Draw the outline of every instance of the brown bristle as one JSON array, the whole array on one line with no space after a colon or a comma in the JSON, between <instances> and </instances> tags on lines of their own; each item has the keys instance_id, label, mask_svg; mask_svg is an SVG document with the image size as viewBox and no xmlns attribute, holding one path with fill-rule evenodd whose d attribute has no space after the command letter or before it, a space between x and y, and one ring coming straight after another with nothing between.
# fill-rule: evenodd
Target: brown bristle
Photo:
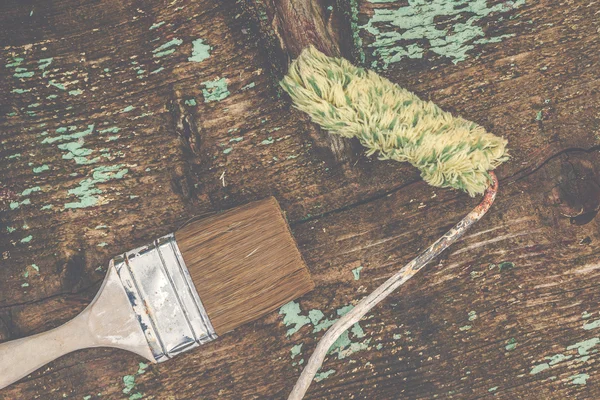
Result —
<instances>
[{"instance_id":1,"label":"brown bristle","mask_svg":"<svg viewBox=\"0 0 600 400\"><path fill-rule=\"evenodd\" d=\"M275 198L271 197L187 225L175 234L177 242L196 288L216 333L220 335L266 314L313 289L314 285L308 271Z\"/></svg>"}]
</instances>

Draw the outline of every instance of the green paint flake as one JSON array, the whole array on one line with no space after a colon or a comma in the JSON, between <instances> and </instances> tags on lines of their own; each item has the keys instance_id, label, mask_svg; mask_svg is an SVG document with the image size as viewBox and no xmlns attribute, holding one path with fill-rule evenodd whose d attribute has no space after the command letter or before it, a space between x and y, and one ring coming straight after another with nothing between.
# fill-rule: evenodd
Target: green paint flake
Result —
<instances>
[{"instance_id":1,"label":"green paint flake","mask_svg":"<svg viewBox=\"0 0 600 400\"><path fill-rule=\"evenodd\" d=\"M183 43L183 40L176 38L175 38L152 50L152 53L154 53L154 57L159 58L166 56L175 52L175 49L170 48L174 46L177 47Z\"/></svg>"},{"instance_id":2,"label":"green paint flake","mask_svg":"<svg viewBox=\"0 0 600 400\"><path fill-rule=\"evenodd\" d=\"M52 63L53 59L54 58L43 58L38 61L38 69L43 70L49 66Z\"/></svg>"},{"instance_id":3,"label":"green paint flake","mask_svg":"<svg viewBox=\"0 0 600 400\"><path fill-rule=\"evenodd\" d=\"M19 57L13 57L12 60L14 60L10 63L5 65L6 68L11 68L19 66L24 59Z\"/></svg>"},{"instance_id":4,"label":"green paint flake","mask_svg":"<svg viewBox=\"0 0 600 400\"><path fill-rule=\"evenodd\" d=\"M591 317L593 315L591 314L586 311L585 310L582 314L581 318L583 319L587 319Z\"/></svg>"},{"instance_id":5,"label":"green paint flake","mask_svg":"<svg viewBox=\"0 0 600 400\"><path fill-rule=\"evenodd\" d=\"M21 243L28 243L32 240L33 236L32 235L28 235L28 236L20 240Z\"/></svg>"},{"instance_id":6,"label":"green paint flake","mask_svg":"<svg viewBox=\"0 0 600 400\"><path fill-rule=\"evenodd\" d=\"M120 128L115 126L113 127L111 127L97 131L100 133L118 133L120 130Z\"/></svg>"},{"instance_id":7,"label":"green paint flake","mask_svg":"<svg viewBox=\"0 0 600 400\"><path fill-rule=\"evenodd\" d=\"M468 59L468 53L475 48L475 43L489 43L498 42L515 34L494 35L483 31L482 25L491 14L511 11L525 4L525 0L520 0L495 3L488 0L467 1L463 0L413 0L403 7L392 4L376 8L372 17L365 25L357 26L355 31L363 30L374 36L374 41L368 45L375 60L372 66L379 66L385 69L392 63L396 63L408 58L423 58L426 52L431 52L450 59L455 64ZM373 3L388 3L384 0L368 0Z\"/></svg>"},{"instance_id":8,"label":"green paint flake","mask_svg":"<svg viewBox=\"0 0 600 400\"><path fill-rule=\"evenodd\" d=\"M600 320L596 320L591 322L590 322L583 325L583 329L586 330L596 329L596 328L600 327Z\"/></svg>"},{"instance_id":9,"label":"green paint flake","mask_svg":"<svg viewBox=\"0 0 600 400\"><path fill-rule=\"evenodd\" d=\"M599 343L600 343L600 338L596 337L597 338L592 338L569 346L568 345L567 350L577 349L579 355L583 356L591 354L588 352ZM597 350L592 351L596 353Z\"/></svg>"},{"instance_id":10,"label":"green paint flake","mask_svg":"<svg viewBox=\"0 0 600 400\"><path fill-rule=\"evenodd\" d=\"M21 153L17 153L12 155L11 155L6 158L10 159L19 158L21 157Z\"/></svg>"},{"instance_id":11,"label":"green paint flake","mask_svg":"<svg viewBox=\"0 0 600 400\"><path fill-rule=\"evenodd\" d=\"M536 121L541 121L543 118L543 114L542 110L539 110L536 114Z\"/></svg>"},{"instance_id":12,"label":"green paint flake","mask_svg":"<svg viewBox=\"0 0 600 400\"><path fill-rule=\"evenodd\" d=\"M512 262L506 262L506 261L498 264L498 268L501 273L504 270L513 269L515 266L516 265Z\"/></svg>"},{"instance_id":13,"label":"green paint flake","mask_svg":"<svg viewBox=\"0 0 600 400\"><path fill-rule=\"evenodd\" d=\"M41 210L48 210L53 208L53 205L51 204L47 204L49 205L43 205L45 206L41 207Z\"/></svg>"},{"instance_id":14,"label":"green paint flake","mask_svg":"<svg viewBox=\"0 0 600 400\"><path fill-rule=\"evenodd\" d=\"M354 280L358 280L360 279L360 275L361 271L363 268L364 267L360 266L352 270L352 275L353 273Z\"/></svg>"},{"instance_id":15,"label":"green paint flake","mask_svg":"<svg viewBox=\"0 0 600 400\"><path fill-rule=\"evenodd\" d=\"M186 99L184 102L185 105L192 106L196 106L197 104L195 99L193 98L189 99Z\"/></svg>"},{"instance_id":16,"label":"green paint flake","mask_svg":"<svg viewBox=\"0 0 600 400\"><path fill-rule=\"evenodd\" d=\"M242 87L241 90L244 91L255 87L256 86L255 82L252 82Z\"/></svg>"},{"instance_id":17,"label":"green paint flake","mask_svg":"<svg viewBox=\"0 0 600 400\"><path fill-rule=\"evenodd\" d=\"M228 141L230 142L239 142L243 140L245 138L242 136L234 138L233 138Z\"/></svg>"},{"instance_id":18,"label":"green paint flake","mask_svg":"<svg viewBox=\"0 0 600 400\"><path fill-rule=\"evenodd\" d=\"M270 137L267 139L263 140L260 144L262 145L266 145L273 144L275 140L271 137Z\"/></svg>"},{"instance_id":19,"label":"green paint flake","mask_svg":"<svg viewBox=\"0 0 600 400\"><path fill-rule=\"evenodd\" d=\"M561 362L569 359L573 357L571 355L567 356L566 356L562 354L557 354L549 357L544 357L548 360L549 360L548 364L551 366L557 364Z\"/></svg>"},{"instance_id":20,"label":"green paint flake","mask_svg":"<svg viewBox=\"0 0 600 400\"><path fill-rule=\"evenodd\" d=\"M336 372L336 370L332 369L329 370L324 372L317 373L315 376L314 380L317 382L319 382L327 378Z\"/></svg>"},{"instance_id":21,"label":"green paint flake","mask_svg":"<svg viewBox=\"0 0 600 400\"><path fill-rule=\"evenodd\" d=\"M539 374L538 373L550 368L549 364L547 363L543 363L533 367L530 372L531 375Z\"/></svg>"},{"instance_id":22,"label":"green paint flake","mask_svg":"<svg viewBox=\"0 0 600 400\"><path fill-rule=\"evenodd\" d=\"M293 326L287 330L286 336L290 336L297 332L304 326L311 322L309 318L300 314L301 312L300 305L294 301L291 301L280 308L279 313L280 314L284 315L283 323L288 327Z\"/></svg>"},{"instance_id":23,"label":"green paint flake","mask_svg":"<svg viewBox=\"0 0 600 400\"><path fill-rule=\"evenodd\" d=\"M129 397L129 400L138 400L143 398L143 394L139 392L134 394Z\"/></svg>"},{"instance_id":24,"label":"green paint flake","mask_svg":"<svg viewBox=\"0 0 600 400\"><path fill-rule=\"evenodd\" d=\"M17 78L27 78L32 77L34 76L34 72L21 72L19 73L15 73L13 76Z\"/></svg>"},{"instance_id":25,"label":"green paint flake","mask_svg":"<svg viewBox=\"0 0 600 400\"><path fill-rule=\"evenodd\" d=\"M223 100L231 94L228 90L227 82L225 78L222 78L211 81L201 82L205 86L202 90L204 97L204 102L206 103Z\"/></svg>"},{"instance_id":26,"label":"green paint flake","mask_svg":"<svg viewBox=\"0 0 600 400\"><path fill-rule=\"evenodd\" d=\"M291 349L291 358L293 359L297 356L301 354L301 349L303 345L301 342L300 344L296 345L294 345Z\"/></svg>"},{"instance_id":27,"label":"green paint flake","mask_svg":"<svg viewBox=\"0 0 600 400\"><path fill-rule=\"evenodd\" d=\"M61 83L59 83L53 80L50 80L48 83L48 84L57 88L61 90L66 91L66 87Z\"/></svg>"},{"instance_id":28,"label":"green paint flake","mask_svg":"<svg viewBox=\"0 0 600 400\"><path fill-rule=\"evenodd\" d=\"M33 103L29 105L28 104L28 108L36 108L40 106L40 103Z\"/></svg>"},{"instance_id":29,"label":"green paint flake","mask_svg":"<svg viewBox=\"0 0 600 400\"><path fill-rule=\"evenodd\" d=\"M38 186L30 188L24 190L21 194L23 196L27 196L34 192L41 191L41 188Z\"/></svg>"},{"instance_id":30,"label":"green paint flake","mask_svg":"<svg viewBox=\"0 0 600 400\"><path fill-rule=\"evenodd\" d=\"M511 338L505 343L507 343L505 347L505 348L507 351L511 351L515 349L517 344L517 342L515 338Z\"/></svg>"},{"instance_id":31,"label":"green paint flake","mask_svg":"<svg viewBox=\"0 0 600 400\"><path fill-rule=\"evenodd\" d=\"M165 24L165 21L161 21L161 22L154 23L154 24L150 26L149 30L153 30L156 29Z\"/></svg>"},{"instance_id":32,"label":"green paint flake","mask_svg":"<svg viewBox=\"0 0 600 400\"><path fill-rule=\"evenodd\" d=\"M30 199L28 198L26 199L25 199L21 202L11 202L9 205L10 209L12 210L16 209L20 207L20 205L26 205L31 204Z\"/></svg>"},{"instance_id":33,"label":"green paint flake","mask_svg":"<svg viewBox=\"0 0 600 400\"><path fill-rule=\"evenodd\" d=\"M402 335L400 334L394 334L393 337L394 340L398 340L401 339Z\"/></svg>"},{"instance_id":34,"label":"green paint flake","mask_svg":"<svg viewBox=\"0 0 600 400\"><path fill-rule=\"evenodd\" d=\"M210 57L210 50L213 49L202 40L204 39L197 39L192 42L193 46L192 52L192 56L188 58L188 61L195 62L202 62Z\"/></svg>"},{"instance_id":35,"label":"green paint flake","mask_svg":"<svg viewBox=\"0 0 600 400\"><path fill-rule=\"evenodd\" d=\"M76 202L66 203L64 206L65 209L83 208L95 206L99 203L99 198L95 196L103 192L95 186L97 185L95 184L107 182L111 180L122 179L129 169L123 168L122 170L123 165L114 165L112 166L101 166L97 167L92 170L92 177L84 179L80 182L78 187L68 190L68 194L72 194L78 197L80 201Z\"/></svg>"},{"instance_id":36,"label":"green paint flake","mask_svg":"<svg viewBox=\"0 0 600 400\"><path fill-rule=\"evenodd\" d=\"M131 111L135 109L136 107L130 105L124 108L124 109L119 112L121 113L126 113Z\"/></svg>"},{"instance_id":37,"label":"green paint flake","mask_svg":"<svg viewBox=\"0 0 600 400\"><path fill-rule=\"evenodd\" d=\"M58 97L58 95L53 94L46 97L46 98L50 100L54 99Z\"/></svg>"},{"instance_id":38,"label":"green paint flake","mask_svg":"<svg viewBox=\"0 0 600 400\"><path fill-rule=\"evenodd\" d=\"M89 400L93 397L90 395L86 395L88 396L84 396L83 399L84 400Z\"/></svg>"},{"instance_id":39,"label":"green paint flake","mask_svg":"<svg viewBox=\"0 0 600 400\"><path fill-rule=\"evenodd\" d=\"M161 67L157 69L150 72L150 74L155 74L160 72L164 70L164 67Z\"/></svg>"},{"instance_id":40,"label":"green paint flake","mask_svg":"<svg viewBox=\"0 0 600 400\"><path fill-rule=\"evenodd\" d=\"M586 385L587 381L587 378L588 380L590 376L588 374L582 373L584 374L579 374L569 377L570 380L571 378L571 384L576 385Z\"/></svg>"},{"instance_id":41,"label":"green paint flake","mask_svg":"<svg viewBox=\"0 0 600 400\"><path fill-rule=\"evenodd\" d=\"M473 321L478 318L476 311L470 311L468 314L468 319L469 321Z\"/></svg>"},{"instance_id":42,"label":"green paint flake","mask_svg":"<svg viewBox=\"0 0 600 400\"><path fill-rule=\"evenodd\" d=\"M24 288L26 287L29 287L30 286L29 283L24 283L20 286Z\"/></svg>"},{"instance_id":43,"label":"green paint flake","mask_svg":"<svg viewBox=\"0 0 600 400\"><path fill-rule=\"evenodd\" d=\"M105 247L109 244L105 242L100 242L102 243L98 243L97 246L98 247Z\"/></svg>"},{"instance_id":44,"label":"green paint flake","mask_svg":"<svg viewBox=\"0 0 600 400\"><path fill-rule=\"evenodd\" d=\"M461 331L467 331L471 329L473 327L470 325L465 325L461 327L459 327L460 332Z\"/></svg>"},{"instance_id":45,"label":"green paint flake","mask_svg":"<svg viewBox=\"0 0 600 400\"><path fill-rule=\"evenodd\" d=\"M6 227L8 233L11 233L15 231L17 229L9 226Z\"/></svg>"},{"instance_id":46,"label":"green paint flake","mask_svg":"<svg viewBox=\"0 0 600 400\"><path fill-rule=\"evenodd\" d=\"M228 154L232 152L231 151L234 149L230 147L224 150L223 151L224 154Z\"/></svg>"},{"instance_id":47,"label":"green paint flake","mask_svg":"<svg viewBox=\"0 0 600 400\"><path fill-rule=\"evenodd\" d=\"M12 90L11 89L11 93L15 93L20 94L26 93L31 91L31 89L23 89L17 88Z\"/></svg>"},{"instance_id":48,"label":"green paint flake","mask_svg":"<svg viewBox=\"0 0 600 400\"><path fill-rule=\"evenodd\" d=\"M82 94L83 92L82 90L78 89L74 90L72 90L67 93L72 96L77 96Z\"/></svg>"},{"instance_id":49,"label":"green paint flake","mask_svg":"<svg viewBox=\"0 0 600 400\"><path fill-rule=\"evenodd\" d=\"M494 386L496 387L492 387L488 389L488 393L489 391L490 393L496 391L498 388L498 386Z\"/></svg>"},{"instance_id":50,"label":"green paint flake","mask_svg":"<svg viewBox=\"0 0 600 400\"><path fill-rule=\"evenodd\" d=\"M64 141L78 139L82 138L91 134L94 130L95 124L89 124L85 130L66 135L62 135L54 137L47 137L40 143L44 144L49 143L54 143L60 141ZM66 128L62 127L57 129L56 133L66 132ZM69 126L69 131L76 129L76 127L72 127L75 129L71 129Z\"/></svg>"},{"instance_id":51,"label":"green paint flake","mask_svg":"<svg viewBox=\"0 0 600 400\"><path fill-rule=\"evenodd\" d=\"M140 375L145 373L147 368L148 368L149 364L148 364L141 362L140 362L138 366L138 369L137 374Z\"/></svg>"},{"instance_id":52,"label":"green paint flake","mask_svg":"<svg viewBox=\"0 0 600 400\"><path fill-rule=\"evenodd\" d=\"M134 388L135 384L135 376L131 375L127 375L123 377L123 382L125 386L124 390L123 388L123 393L128 394Z\"/></svg>"},{"instance_id":53,"label":"green paint flake","mask_svg":"<svg viewBox=\"0 0 600 400\"><path fill-rule=\"evenodd\" d=\"M33 173L40 173L44 171L49 170L49 166L45 164L43 165L38 167L34 167L33 169Z\"/></svg>"}]
</instances>

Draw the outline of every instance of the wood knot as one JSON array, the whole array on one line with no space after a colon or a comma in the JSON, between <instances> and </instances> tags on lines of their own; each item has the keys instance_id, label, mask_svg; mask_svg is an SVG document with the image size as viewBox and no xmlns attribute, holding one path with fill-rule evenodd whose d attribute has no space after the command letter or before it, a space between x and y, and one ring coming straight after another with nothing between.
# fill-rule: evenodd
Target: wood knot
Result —
<instances>
[{"instance_id":1,"label":"wood knot","mask_svg":"<svg viewBox=\"0 0 600 400\"><path fill-rule=\"evenodd\" d=\"M600 208L600 172L597 166L600 165L598 153L588 154L581 152L582 153L569 154L564 158L560 166L560 170L557 185L551 190L550 197L553 204L561 215L570 219L571 223L577 225L583 225L592 221L597 214Z\"/></svg>"}]
</instances>

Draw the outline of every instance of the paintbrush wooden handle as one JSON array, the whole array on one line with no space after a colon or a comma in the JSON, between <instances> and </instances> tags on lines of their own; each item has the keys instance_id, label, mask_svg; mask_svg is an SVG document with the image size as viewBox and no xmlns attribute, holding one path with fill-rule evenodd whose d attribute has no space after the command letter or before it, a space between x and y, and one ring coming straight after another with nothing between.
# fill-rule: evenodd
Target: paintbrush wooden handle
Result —
<instances>
[{"instance_id":1,"label":"paintbrush wooden handle","mask_svg":"<svg viewBox=\"0 0 600 400\"><path fill-rule=\"evenodd\" d=\"M66 324L52 330L32 336L0 344L0 390L59 357L76 350L94 346L94 342L81 318L79 317Z\"/></svg>"},{"instance_id":2,"label":"paintbrush wooden handle","mask_svg":"<svg viewBox=\"0 0 600 400\"><path fill-rule=\"evenodd\" d=\"M76 350L93 347L110 347L123 349L139 354L152 362L156 362L150 349L115 270L111 265L105 280L96 297L84 311L72 320L52 330L32 336L0 344L0 390L48 363L64 355Z\"/></svg>"}]
</instances>

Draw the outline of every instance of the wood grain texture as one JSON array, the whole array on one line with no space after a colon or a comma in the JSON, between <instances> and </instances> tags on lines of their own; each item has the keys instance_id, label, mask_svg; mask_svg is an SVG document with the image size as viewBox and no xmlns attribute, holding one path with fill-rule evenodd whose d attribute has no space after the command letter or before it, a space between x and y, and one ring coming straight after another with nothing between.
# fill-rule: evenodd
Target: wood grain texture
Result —
<instances>
[{"instance_id":1,"label":"wood grain texture","mask_svg":"<svg viewBox=\"0 0 600 400\"><path fill-rule=\"evenodd\" d=\"M284 324L284 315L276 312L166 364L139 369L140 358L117 350L85 350L61 359L0 393L0 399L127 398L138 393L149 399L194 399L285 398L323 330L318 329L375 287L463 216L478 201L458 192L428 188L410 166L361 157L346 170L332 168L306 136L306 121L279 94L251 16L236 1L169 1L135 2L62 0L53 2L3 2L0 9L0 112L2 201L0 247L0 340L15 339L60 325L78 314L95 295L110 257L181 227L191 216L229 208L272 195L280 201L317 287L298 302L297 324ZM597 399L600 394L597 371L600 310L597 303L600 228L597 215L599 122L597 60L600 48L596 4L575 1L511 4L488 0L485 9L505 5L473 20L485 35L468 39L461 27L476 14L473 10L434 18L433 28L463 33L459 48L472 46L461 60L428 50L419 58L404 57L383 69L379 55L372 54L375 37L365 28L377 7L401 10L407 3L357 3L355 23L368 67L375 61L385 77L508 139L512 160L499 168L500 188L494 208L468 235L348 334L349 343L327 357L320 381L312 384L308 398L409 399L494 397L504 399ZM104 166L87 192L98 204L84 208L65 208L65 204L82 201L79 189L97 166ZM393 44L414 51L442 47L429 37ZM200 62L189 61L197 38L212 47L209 57ZM205 98L223 97L203 82L226 80L228 96L205 104ZM91 133L78 139L41 143L46 138L86 131L94 123ZM78 147L92 150L87 159L102 158L94 164L76 164ZM153 52L176 38L183 43ZM53 57L52 63L40 70L39 60ZM126 394L125 375L136 383ZM512 35L483 44L474 41ZM153 55L171 49L176 51L158 58ZM59 146L84 139L80 146Z\"/></svg>"}]
</instances>

